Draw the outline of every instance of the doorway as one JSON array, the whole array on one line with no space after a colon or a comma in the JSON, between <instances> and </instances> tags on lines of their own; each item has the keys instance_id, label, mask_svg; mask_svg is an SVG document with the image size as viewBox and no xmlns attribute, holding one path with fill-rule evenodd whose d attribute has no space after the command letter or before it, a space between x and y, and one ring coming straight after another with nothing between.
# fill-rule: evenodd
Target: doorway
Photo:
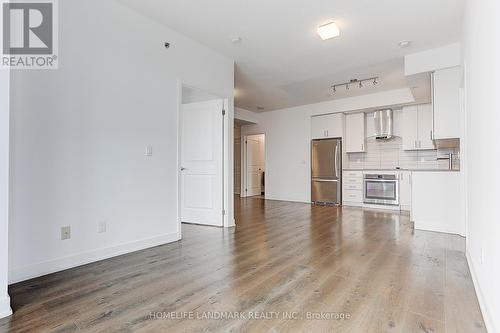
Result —
<instances>
[{"instance_id":1,"label":"doorway","mask_svg":"<svg viewBox=\"0 0 500 333\"><path fill-rule=\"evenodd\" d=\"M243 168L242 173L242 187L241 196L246 197L265 196L265 184L266 186L265 177L266 173L265 170L266 166L265 163L266 159L265 144L266 141L265 134L258 134L256 135L249 135L244 137L244 143L242 152L243 158L242 157L243 163L242 164Z\"/></svg>"},{"instance_id":2,"label":"doorway","mask_svg":"<svg viewBox=\"0 0 500 333\"><path fill-rule=\"evenodd\" d=\"M179 218L181 223L195 224L222 227L224 223L224 133L225 101L219 97L191 87L182 86L182 101L179 112L179 211Z\"/></svg>"}]
</instances>

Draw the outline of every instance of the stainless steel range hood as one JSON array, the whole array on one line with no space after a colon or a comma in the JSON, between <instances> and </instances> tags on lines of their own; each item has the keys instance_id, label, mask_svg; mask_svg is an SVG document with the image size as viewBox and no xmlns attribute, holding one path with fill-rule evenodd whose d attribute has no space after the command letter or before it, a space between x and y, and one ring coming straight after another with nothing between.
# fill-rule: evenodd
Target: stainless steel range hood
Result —
<instances>
[{"instance_id":1,"label":"stainless steel range hood","mask_svg":"<svg viewBox=\"0 0 500 333\"><path fill-rule=\"evenodd\" d=\"M374 112L374 118L375 138L379 140L390 140L393 136L393 109L385 109L383 110L379 110Z\"/></svg>"}]
</instances>

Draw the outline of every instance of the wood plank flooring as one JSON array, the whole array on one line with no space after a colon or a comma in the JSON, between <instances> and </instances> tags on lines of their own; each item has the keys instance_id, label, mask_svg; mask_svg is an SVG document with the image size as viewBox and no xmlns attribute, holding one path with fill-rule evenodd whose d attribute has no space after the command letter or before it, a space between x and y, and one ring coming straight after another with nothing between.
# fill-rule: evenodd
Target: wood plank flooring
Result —
<instances>
[{"instance_id":1,"label":"wood plank flooring","mask_svg":"<svg viewBox=\"0 0 500 333\"><path fill-rule=\"evenodd\" d=\"M24 282L10 287L14 316L0 320L0 332L157 332L161 331L178 332L486 332L464 253L464 240L457 236L413 230L408 216L377 211L365 211L353 208L315 207L305 204L263 200L259 198L236 199L237 227L230 230L190 225L183 225L184 240L178 242L114 258ZM211 319L203 317L211 314L225 319Z\"/></svg>"}]
</instances>

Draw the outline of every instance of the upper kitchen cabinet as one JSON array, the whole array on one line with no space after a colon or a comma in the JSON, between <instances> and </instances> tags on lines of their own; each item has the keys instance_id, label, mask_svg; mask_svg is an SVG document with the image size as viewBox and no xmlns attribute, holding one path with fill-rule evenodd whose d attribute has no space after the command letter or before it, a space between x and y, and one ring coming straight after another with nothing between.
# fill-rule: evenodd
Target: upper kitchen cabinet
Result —
<instances>
[{"instance_id":1,"label":"upper kitchen cabinet","mask_svg":"<svg viewBox=\"0 0 500 333\"><path fill-rule=\"evenodd\" d=\"M336 114L332 114L317 116L313 116L311 120L311 129L312 139L333 138L343 138L343 113L338 113Z\"/></svg>"},{"instance_id":2,"label":"upper kitchen cabinet","mask_svg":"<svg viewBox=\"0 0 500 333\"><path fill-rule=\"evenodd\" d=\"M403 108L403 124L402 128L403 146L403 150L432 150L436 149L432 137L432 104L422 104L420 105L408 106Z\"/></svg>"},{"instance_id":3,"label":"upper kitchen cabinet","mask_svg":"<svg viewBox=\"0 0 500 333\"><path fill-rule=\"evenodd\" d=\"M356 113L354 114L346 114L345 119L346 126L345 149L347 153L365 152L366 147L365 140L366 135L365 120L365 113Z\"/></svg>"},{"instance_id":4,"label":"upper kitchen cabinet","mask_svg":"<svg viewBox=\"0 0 500 333\"><path fill-rule=\"evenodd\" d=\"M461 67L453 67L447 69L437 70L432 74L433 88L433 139L440 139L461 138L461 118L460 99L459 95L461 76Z\"/></svg>"}]
</instances>

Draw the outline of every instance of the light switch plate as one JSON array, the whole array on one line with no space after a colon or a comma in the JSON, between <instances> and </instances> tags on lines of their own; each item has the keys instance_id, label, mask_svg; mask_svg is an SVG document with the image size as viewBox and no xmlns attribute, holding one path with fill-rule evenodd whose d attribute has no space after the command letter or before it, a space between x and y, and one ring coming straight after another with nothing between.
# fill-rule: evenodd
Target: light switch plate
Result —
<instances>
[{"instance_id":1,"label":"light switch plate","mask_svg":"<svg viewBox=\"0 0 500 333\"><path fill-rule=\"evenodd\" d=\"M151 157L152 155L153 157L153 147L151 146L146 146L145 151L145 156Z\"/></svg>"},{"instance_id":2,"label":"light switch plate","mask_svg":"<svg viewBox=\"0 0 500 333\"><path fill-rule=\"evenodd\" d=\"M61 227L61 240L66 240L71 238L71 227L69 226L63 226L65 227Z\"/></svg>"},{"instance_id":3,"label":"light switch plate","mask_svg":"<svg viewBox=\"0 0 500 333\"><path fill-rule=\"evenodd\" d=\"M107 230L107 221L100 221L98 225L98 233L105 233Z\"/></svg>"}]
</instances>

